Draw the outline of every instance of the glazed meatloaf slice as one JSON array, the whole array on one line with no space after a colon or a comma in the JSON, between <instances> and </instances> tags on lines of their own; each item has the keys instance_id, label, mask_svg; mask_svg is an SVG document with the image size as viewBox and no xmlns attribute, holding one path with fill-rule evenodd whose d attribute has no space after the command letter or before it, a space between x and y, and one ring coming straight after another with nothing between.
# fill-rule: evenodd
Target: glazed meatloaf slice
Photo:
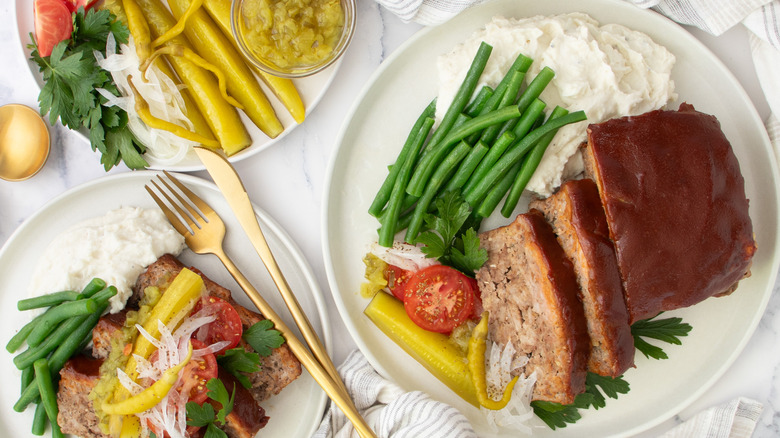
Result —
<instances>
[{"instance_id":1,"label":"glazed meatloaf slice","mask_svg":"<svg viewBox=\"0 0 780 438\"><path fill-rule=\"evenodd\" d=\"M615 119L588 126L588 141L583 153L587 176L596 181L605 210L611 238L614 242L631 322L655 316L660 312L693 305L709 297L731 293L739 281L747 275L756 249L743 179L738 161L716 118L697 111L690 105L683 103L678 111L654 111L638 116Z\"/></svg>"},{"instance_id":2,"label":"glazed meatloaf slice","mask_svg":"<svg viewBox=\"0 0 780 438\"><path fill-rule=\"evenodd\" d=\"M589 371L605 376L618 377L633 365L635 348L629 322L629 317L623 294L623 289L613 245L609 237L608 227L596 184L590 179L566 181L554 195L545 199L532 201L528 207L540 210L552 226L560 244L572 264L580 286L580 294L586 317L591 345L588 367Z\"/></svg>"},{"instance_id":3,"label":"glazed meatloaf slice","mask_svg":"<svg viewBox=\"0 0 780 438\"><path fill-rule=\"evenodd\" d=\"M489 311L489 333L492 340L500 345L511 343L519 355L528 356L528 364L520 371L527 375L536 372L537 380L532 399L571 404L576 395L584 391L590 345L583 307L578 297L578 285L572 266L557 241L552 229L539 211L534 210L520 215L509 225L479 234L481 245L488 253L488 260L476 274L485 310Z\"/></svg>"},{"instance_id":4,"label":"glazed meatloaf slice","mask_svg":"<svg viewBox=\"0 0 780 438\"><path fill-rule=\"evenodd\" d=\"M93 407L92 402L89 398L89 394L97 383L99 376L99 369L103 360L84 355L79 355L68 360L60 371L60 377L57 397L58 411L57 421L63 433L85 438L102 438L108 436L101 432L98 419Z\"/></svg>"},{"instance_id":5,"label":"glazed meatloaf slice","mask_svg":"<svg viewBox=\"0 0 780 438\"><path fill-rule=\"evenodd\" d=\"M290 350L286 343L275 349L266 357L261 357L261 372L246 374L252 383L250 391L257 401L261 402L278 393L301 375L302 369L300 363ZM167 286L184 266L178 259L171 255L167 254L162 256L154 263L148 266L146 270L139 276L135 285L133 295L137 301L146 287L152 286L163 287ZM266 318L261 315L242 306L232 299L230 291L213 281L196 269L190 267L203 278L208 295L216 296L230 302L238 312L244 329ZM241 340L239 345L248 350L252 350L250 346Z\"/></svg>"}]
</instances>

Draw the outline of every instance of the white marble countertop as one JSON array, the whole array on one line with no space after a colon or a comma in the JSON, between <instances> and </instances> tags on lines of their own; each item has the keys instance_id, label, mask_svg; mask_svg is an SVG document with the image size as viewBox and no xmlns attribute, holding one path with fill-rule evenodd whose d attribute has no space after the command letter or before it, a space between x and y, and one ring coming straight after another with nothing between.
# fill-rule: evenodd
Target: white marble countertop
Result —
<instances>
[{"instance_id":1,"label":"white marble countertop","mask_svg":"<svg viewBox=\"0 0 780 438\"><path fill-rule=\"evenodd\" d=\"M372 2L358 2L358 23L355 38L344 58L336 79L322 100L304 123L276 145L236 164L253 201L266 211L286 229L303 252L313 269L328 305L334 342L333 357L339 364L355 346L340 318L329 292L321 249L321 223L325 175L337 135L347 113L363 86L380 63L402 43L420 29L419 25L404 23ZM764 411L754 437L780 436L780 337L780 299L776 283L773 296L757 330L739 358L710 389L677 417L639 436L655 436L699 411L739 396L749 397L764 403ZM61 126L51 128L52 152L44 169L32 179L22 182L0 181L0 243L4 243L24 220L54 197L77 185L104 176L105 172L86 142ZM38 88L18 45L17 30L11 26L14 1L4 1L0 7L0 47L4 65L0 70L0 105L19 102L37 109ZM736 76L748 93L762 118L768 116L768 107L759 87L751 61L746 31L741 26L717 38L695 29L689 30L714 52ZM117 168L110 173L125 172L127 168ZM196 172L198 176L209 178L204 172Z\"/></svg>"}]
</instances>

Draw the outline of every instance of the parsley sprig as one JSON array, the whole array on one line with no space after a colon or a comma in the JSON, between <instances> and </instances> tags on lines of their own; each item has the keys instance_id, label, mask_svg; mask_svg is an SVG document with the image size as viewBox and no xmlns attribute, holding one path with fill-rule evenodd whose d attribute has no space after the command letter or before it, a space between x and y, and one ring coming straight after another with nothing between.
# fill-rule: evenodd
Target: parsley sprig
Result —
<instances>
[{"instance_id":1,"label":"parsley sprig","mask_svg":"<svg viewBox=\"0 0 780 438\"><path fill-rule=\"evenodd\" d=\"M586 379L586 391L576 396L575 401L568 405L538 400L531 403L535 414L541 419L552 429L561 428L578 421L581 417L579 410L592 407L598 409L606 406L606 397L616 399L618 395L628 393L629 385L621 376L614 378L602 376L588 372ZM662 349L647 342L644 338L650 338L676 345L681 345L680 337L686 336L692 328L689 324L685 323L678 317L659 319L652 318L636 322L631 326L635 347L647 357L657 359L666 359L669 357Z\"/></svg>"},{"instance_id":2,"label":"parsley sprig","mask_svg":"<svg viewBox=\"0 0 780 438\"><path fill-rule=\"evenodd\" d=\"M83 128L87 130L92 149L101 152L101 161L106 171L123 161L130 169L139 169L149 166L142 156L146 148L138 142L127 126L128 117L125 111L116 106L108 107L103 105L107 100L97 92L98 88L106 89L116 96L120 95L109 73L99 67L92 52L99 51L105 55L108 34L113 34L118 43L127 43L129 34L128 28L107 10L92 9L85 12L82 7L73 15L73 31L70 39L57 43L49 57L41 57L34 36L30 35L32 42L28 47L32 50L31 58L38 66L45 81L38 98L42 115L48 114L51 122L55 124L58 119L68 128L78 130Z\"/></svg>"},{"instance_id":3,"label":"parsley sprig","mask_svg":"<svg viewBox=\"0 0 780 438\"><path fill-rule=\"evenodd\" d=\"M436 258L443 264L448 265L468 274L472 274L486 262L488 257L487 252L484 248L480 248L478 235L473 227L467 227L467 222L471 215L471 209L469 205L456 190L446 193L435 202L437 213L426 215L425 220L428 230L420 234L417 238L417 242L423 244L422 250L428 257Z\"/></svg>"},{"instance_id":4,"label":"parsley sprig","mask_svg":"<svg viewBox=\"0 0 780 438\"><path fill-rule=\"evenodd\" d=\"M259 371L261 367L260 362L260 356L266 357L270 355L274 349L280 347L285 341L281 334L278 330L273 329L273 323L268 320L262 320L254 324L244 331L242 337L256 352L249 352L239 347L228 350L217 358L219 365L226 371L230 373L240 382L243 387L247 389L251 387L251 383L249 379L244 373L253 373Z\"/></svg>"},{"instance_id":5,"label":"parsley sprig","mask_svg":"<svg viewBox=\"0 0 780 438\"><path fill-rule=\"evenodd\" d=\"M187 414L187 424L191 426L202 427L206 427L204 438L227 438L225 432L218 428L216 423L225 425L227 416L232 412L235 395L235 387L230 395L221 380L213 378L207 382L206 386L209 390L207 394L209 398L217 402L221 407L216 413L211 403L204 403L202 406L194 402L189 402L186 404Z\"/></svg>"}]
</instances>

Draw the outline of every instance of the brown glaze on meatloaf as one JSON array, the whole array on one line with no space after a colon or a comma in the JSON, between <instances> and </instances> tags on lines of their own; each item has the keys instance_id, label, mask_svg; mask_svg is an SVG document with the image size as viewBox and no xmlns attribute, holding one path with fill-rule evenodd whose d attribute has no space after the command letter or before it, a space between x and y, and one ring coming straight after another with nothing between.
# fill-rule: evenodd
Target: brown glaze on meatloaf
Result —
<instances>
[{"instance_id":1,"label":"brown glaze on meatloaf","mask_svg":"<svg viewBox=\"0 0 780 438\"><path fill-rule=\"evenodd\" d=\"M96 384L99 378L99 369L103 359L95 359L89 356L79 355L68 360L60 372L60 378L57 399L59 412L57 417L57 421L63 433L85 438L100 438L109 436L102 433L89 394Z\"/></svg>"},{"instance_id":2,"label":"brown glaze on meatloaf","mask_svg":"<svg viewBox=\"0 0 780 438\"><path fill-rule=\"evenodd\" d=\"M634 343L629 324L629 317L623 294L623 289L613 245L609 237L608 227L596 184L591 179L568 181L553 195L546 199L532 201L528 207L542 211L554 230L560 244L572 263L579 282L590 337L591 349L588 367L590 371L601 375L615 377L621 375L634 364Z\"/></svg>"},{"instance_id":3,"label":"brown glaze on meatloaf","mask_svg":"<svg viewBox=\"0 0 780 438\"><path fill-rule=\"evenodd\" d=\"M512 343L519 355L526 355L530 360L522 371L527 375L534 372L538 375L532 399L568 404L573 402L576 395L584 391L590 345L583 308L577 296L579 288L571 265L557 241L551 227L539 211L533 210L529 213L520 215L509 225L480 234L481 246L488 251L488 260L476 274L485 310L489 312L489 332L492 340L501 344Z\"/></svg>"},{"instance_id":4,"label":"brown glaze on meatloaf","mask_svg":"<svg viewBox=\"0 0 780 438\"><path fill-rule=\"evenodd\" d=\"M756 249L743 180L737 159L716 118L694 110L691 105L682 104L679 111L654 111L638 116L615 119L588 127L588 143L584 151L587 174L597 182L615 247L632 322L654 316L662 311L693 305L709 297L734 291L737 282L748 274L752 257Z\"/></svg>"}]
</instances>

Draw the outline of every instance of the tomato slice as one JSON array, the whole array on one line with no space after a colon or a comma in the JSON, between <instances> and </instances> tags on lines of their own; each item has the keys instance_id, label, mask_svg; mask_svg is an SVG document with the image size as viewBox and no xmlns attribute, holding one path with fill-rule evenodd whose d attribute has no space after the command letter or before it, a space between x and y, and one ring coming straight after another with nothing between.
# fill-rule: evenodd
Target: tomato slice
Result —
<instances>
[{"instance_id":1,"label":"tomato slice","mask_svg":"<svg viewBox=\"0 0 780 438\"><path fill-rule=\"evenodd\" d=\"M474 292L474 303L471 318L472 319L478 322L481 318L484 311L484 308L482 303L481 294L476 279L470 277L466 277L471 285Z\"/></svg>"},{"instance_id":2,"label":"tomato slice","mask_svg":"<svg viewBox=\"0 0 780 438\"><path fill-rule=\"evenodd\" d=\"M69 39L73 30L72 17L71 12L62 0L35 0L34 5L34 22L36 39L40 56L45 57L50 55L55 45L62 41Z\"/></svg>"},{"instance_id":3,"label":"tomato slice","mask_svg":"<svg viewBox=\"0 0 780 438\"><path fill-rule=\"evenodd\" d=\"M85 12L96 4L98 0L62 0L71 11L72 12L76 12L80 7L84 7Z\"/></svg>"},{"instance_id":4,"label":"tomato slice","mask_svg":"<svg viewBox=\"0 0 780 438\"><path fill-rule=\"evenodd\" d=\"M210 296L201 300L195 307L192 313L196 313L204 308L206 315L212 315L216 316L216 320L202 327L192 335L193 337L209 345L222 341L228 341L231 343L215 353L216 357L222 354L226 351L237 346L243 334L243 329L240 317L237 311L226 301L218 297Z\"/></svg>"},{"instance_id":5,"label":"tomato slice","mask_svg":"<svg viewBox=\"0 0 780 438\"><path fill-rule=\"evenodd\" d=\"M449 333L456 327L471 317L474 305L475 293L469 278L454 268L443 265L434 265L420 270L412 274L405 287L404 306L406 311L409 316L417 325L426 330L441 333Z\"/></svg>"},{"instance_id":6,"label":"tomato slice","mask_svg":"<svg viewBox=\"0 0 780 438\"><path fill-rule=\"evenodd\" d=\"M408 270L403 269L397 266L388 264L385 270L385 277L388 282L388 287L395 297L402 301L404 300L405 288L406 285L413 272Z\"/></svg>"},{"instance_id":7,"label":"tomato slice","mask_svg":"<svg viewBox=\"0 0 780 438\"><path fill-rule=\"evenodd\" d=\"M189 401L195 402L201 404L206 401L208 392L205 384L211 379L217 377L218 373L217 363L215 354L208 353L203 356L192 360L184 367L178 386L181 392L189 393ZM199 349L206 348L208 345L196 339L191 339L193 349Z\"/></svg>"}]
</instances>

